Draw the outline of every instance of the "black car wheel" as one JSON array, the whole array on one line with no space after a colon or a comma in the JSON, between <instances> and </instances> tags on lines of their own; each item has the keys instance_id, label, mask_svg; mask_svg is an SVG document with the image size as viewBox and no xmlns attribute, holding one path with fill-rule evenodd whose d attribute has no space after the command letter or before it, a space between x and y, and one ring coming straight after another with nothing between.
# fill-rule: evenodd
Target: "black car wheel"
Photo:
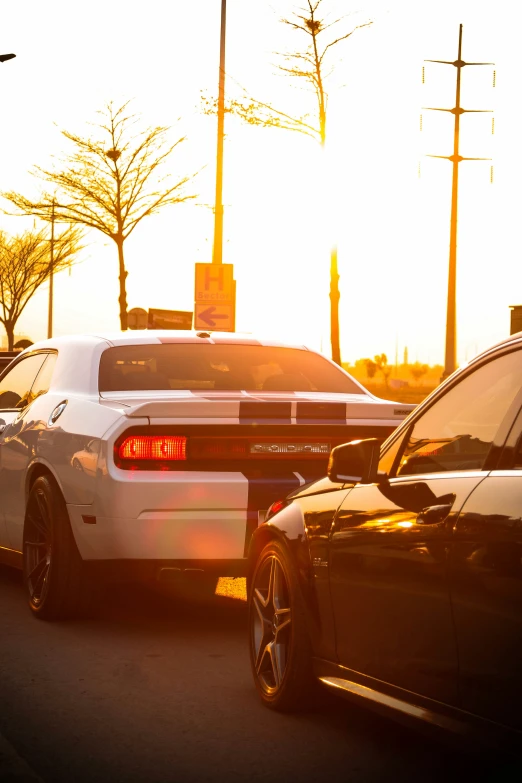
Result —
<instances>
[{"instance_id":1,"label":"black car wheel","mask_svg":"<svg viewBox=\"0 0 522 783\"><path fill-rule=\"evenodd\" d=\"M74 616L85 607L86 594L82 560L77 549L72 532L65 503L57 485L51 477L41 476L36 479L29 494L23 536L23 575L30 608L35 616L47 620L54 620Z\"/></svg>"},{"instance_id":2,"label":"black car wheel","mask_svg":"<svg viewBox=\"0 0 522 783\"><path fill-rule=\"evenodd\" d=\"M249 592L248 616L251 666L258 693L266 706L279 711L291 711L309 706L315 696L317 684L313 676L311 646L305 619L304 603L293 564L285 550L278 542L272 542L263 549L256 563Z\"/></svg>"}]
</instances>

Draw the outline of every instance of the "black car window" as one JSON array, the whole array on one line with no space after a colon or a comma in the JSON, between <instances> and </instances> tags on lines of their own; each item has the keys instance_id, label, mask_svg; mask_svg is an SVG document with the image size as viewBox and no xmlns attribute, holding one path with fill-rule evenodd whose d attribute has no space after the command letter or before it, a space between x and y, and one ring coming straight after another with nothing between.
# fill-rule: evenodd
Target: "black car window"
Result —
<instances>
[{"instance_id":1,"label":"black car window","mask_svg":"<svg viewBox=\"0 0 522 783\"><path fill-rule=\"evenodd\" d=\"M317 353L295 348L237 344L180 343L133 345L108 348L102 355L100 363L99 391L174 390L198 390L311 391L356 394L365 393L348 374Z\"/></svg>"},{"instance_id":2,"label":"black car window","mask_svg":"<svg viewBox=\"0 0 522 783\"><path fill-rule=\"evenodd\" d=\"M500 424L522 385L522 356L520 351L515 351L493 360L467 375L436 402L417 420L409 433L397 470L398 476L449 471L478 470L482 468Z\"/></svg>"},{"instance_id":3,"label":"black car window","mask_svg":"<svg viewBox=\"0 0 522 783\"><path fill-rule=\"evenodd\" d=\"M39 371L31 390L31 400L32 400L39 396L48 392L50 385L54 368L57 358L57 354L53 353L51 354L47 354L45 361Z\"/></svg>"},{"instance_id":4,"label":"black car window","mask_svg":"<svg viewBox=\"0 0 522 783\"><path fill-rule=\"evenodd\" d=\"M30 391L37 374L41 367L47 355L44 352L26 357L19 361L0 381L0 409L24 408L28 401Z\"/></svg>"},{"instance_id":5,"label":"black car window","mask_svg":"<svg viewBox=\"0 0 522 783\"><path fill-rule=\"evenodd\" d=\"M392 470L404 438L398 437L384 453L381 458L378 467L378 471L389 476L392 474Z\"/></svg>"}]
</instances>

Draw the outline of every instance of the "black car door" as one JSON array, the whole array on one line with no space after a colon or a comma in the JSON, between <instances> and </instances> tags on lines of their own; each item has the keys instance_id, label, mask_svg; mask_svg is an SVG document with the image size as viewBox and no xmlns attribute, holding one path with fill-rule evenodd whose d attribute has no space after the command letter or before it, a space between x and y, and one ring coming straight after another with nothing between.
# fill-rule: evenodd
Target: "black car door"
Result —
<instances>
[{"instance_id":1,"label":"black car door","mask_svg":"<svg viewBox=\"0 0 522 783\"><path fill-rule=\"evenodd\" d=\"M460 661L460 689L463 709L522 731L522 438L522 415L520 413L500 459L499 469L493 471L468 499L455 526L450 555L450 585Z\"/></svg>"},{"instance_id":2,"label":"black car door","mask_svg":"<svg viewBox=\"0 0 522 783\"><path fill-rule=\"evenodd\" d=\"M382 455L379 470L386 476L377 484L355 486L345 499L336 517L330 536L330 583L337 638L337 652L340 663L352 670L449 704L458 704L458 658L448 580L447 560L453 525L467 497L485 478L496 453L496 438L520 388L522 380L522 363L511 354L494 362L486 361L464 373L437 398L427 403Z\"/></svg>"}]
</instances>

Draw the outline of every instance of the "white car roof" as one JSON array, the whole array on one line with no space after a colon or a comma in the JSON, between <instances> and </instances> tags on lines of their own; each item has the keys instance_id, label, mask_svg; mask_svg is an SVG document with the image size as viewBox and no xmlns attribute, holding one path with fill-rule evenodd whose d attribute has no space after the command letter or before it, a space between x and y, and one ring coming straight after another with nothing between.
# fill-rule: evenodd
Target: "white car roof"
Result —
<instances>
[{"instance_id":1,"label":"white car roof","mask_svg":"<svg viewBox=\"0 0 522 783\"><path fill-rule=\"evenodd\" d=\"M205 343L256 345L293 348L309 351L304 345L291 345L276 341L258 339L250 334L175 330L131 330L124 332L115 332L67 335L37 342L21 353L20 356L39 350L58 350L59 358L53 374L51 389L61 390L67 393L98 396L98 373L101 354L109 347L136 345L182 343L195 345Z\"/></svg>"},{"instance_id":2,"label":"white car roof","mask_svg":"<svg viewBox=\"0 0 522 783\"><path fill-rule=\"evenodd\" d=\"M270 339L260 339L253 335L237 333L171 330L131 330L124 332L114 332L67 335L37 342L21 353L20 356L40 350L57 350L58 360L53 372L50 391L63 393L65 398L72 394L99 400L99 368L101 355L110 347L137 345L172 344L232 344L296 349L317 354L319 353L301 344L292 344ZM359 409L362 402L372 402L372 408L378 405L388 408L396 403L375 398L360 383L341 368L337 368L340 372L347 375L359 390L351 395L351 402L356 403ZM308 399L325 398L324 393L296 393L298 396ZM337 394L325 395L335 401L338 397L347 398L346 394ZM333 364L332 360L322 357L328 362ZM140 396L149 398L144 392Z\"/></svg>"},{"instance_id":3,"label":"white car roof","mask_svg":"<svg viewBox=\"0 0 522 783\"><path fill-rule=\"evenodd\" d=\"M311 350L302 344L291 344L269 339L261 339L253 335L244 333L208 332L201 330L131 330L123 332L116 332L70 335L40 341L32 345L27 352L45 348L49 349L75 345L81 346L92 345L96 343L105 343L111 346L119 346L139 344L182 343L206 343L260 345L274 347L289 347L302 350Z\"/></svg>"}]
</instances>

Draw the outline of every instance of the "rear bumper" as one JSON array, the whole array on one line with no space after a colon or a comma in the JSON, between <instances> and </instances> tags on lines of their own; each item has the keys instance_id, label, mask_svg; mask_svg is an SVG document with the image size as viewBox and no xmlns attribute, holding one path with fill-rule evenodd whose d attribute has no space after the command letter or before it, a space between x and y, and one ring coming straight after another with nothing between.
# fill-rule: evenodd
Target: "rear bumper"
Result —
<instances>
[{"instance_id":1,"label":"rear bumper","mask_svg":"<svg viewBox=\"0 0 522 783\"><path fill-rule=\"evenodd\" d=\"M136 518L94 516L92 507L68 505L68 509L74 536L82 559L88 561L107 561L122 560L145 561L194 561L203 562L239 560L244 559L247 533L247 510L223 509L206 510L144 511Z\"/></svg>"},{"instance_id":2,"label":"rear bumper","mask_svg":"<svg viewBox=\"0 0 522 783\"><path fill-rule=\"evenodd\" d=\"M257 467L239 472L184 471L170 472L124 471L112 466L111 473L102 473L94 503L90 505L67 504L74 538L84 561L124 560L147 561L236 561L245 559L252 533L263 519L263 514L275 500L284 498L306 480L289 468L272 475L263 475Z\"/></svg>"}]
</instances>

